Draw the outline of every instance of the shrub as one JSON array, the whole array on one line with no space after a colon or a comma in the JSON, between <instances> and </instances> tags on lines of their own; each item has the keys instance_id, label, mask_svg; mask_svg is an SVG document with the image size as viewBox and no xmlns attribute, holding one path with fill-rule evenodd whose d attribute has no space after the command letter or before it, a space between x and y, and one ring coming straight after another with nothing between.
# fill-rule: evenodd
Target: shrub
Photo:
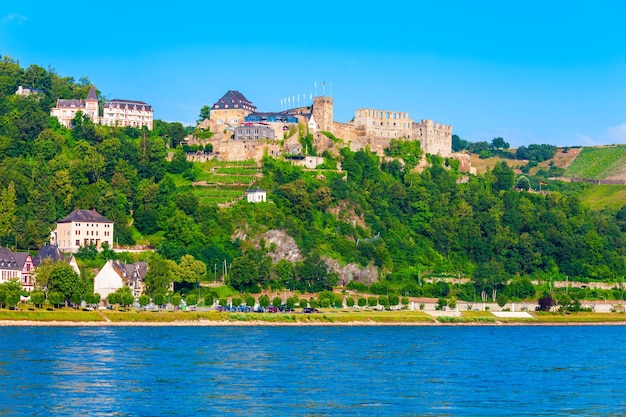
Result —
<instances>
[{"instance_id":1,"label":"shrub","mask_svg":"<svg viewBox=\"0 0 626 417\"><path fill-rule=\"evenodd\" d=\"M359 297L357 301L358 306L361 307L365 307L367 304L367 299L363 297Z\"/></svg>"},{"instance_id":2,"label":"shrub","mask_svg":"<svg viewBox=\"0 0 626 417\"><path fill-rule=\"evenodd\" d=\"M353 307L355 305L355 301L354 298L351 297L347 297L346 299L346 303L347 307Z\"/></svg>"}]
</instances>

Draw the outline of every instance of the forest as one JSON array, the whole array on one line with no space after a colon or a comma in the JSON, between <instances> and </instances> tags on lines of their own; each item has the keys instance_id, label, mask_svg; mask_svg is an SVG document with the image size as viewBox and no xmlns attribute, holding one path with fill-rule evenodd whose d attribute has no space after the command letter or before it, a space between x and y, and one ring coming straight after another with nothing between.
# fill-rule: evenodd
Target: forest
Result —
<instances>
[{"instance_id":1,"label":"forest","mask_svg":"<svg viewBox=\"0 0 626 417\"><path fill-rule=\"evenodd\" d=\"M115 222L115 244L124 245L147 242L157 250L148 260L152 270L145 282L152 296L176 281L181 289L193 287L196 280L212 280L224 271L221 265L227 265L227 281L236 291L257 293L263 288L285 288L307 292L327 291L340 284L338 275L327 267L327 259L378 269L378 282L345 282L345 286L386 294L447 296L446 283L424 284L424 277L469 277L470 284L456 288L456 297L469 300L477 292L490 295L499 290L515 300L535 295L527 288L530 280L620 281L624 276L626 208L593 210L582 207L575 185L556 184L540 194L520 185L520 176L503 161L482 175L461 174L455 160L426 155L429 167L418 173L412 167L420 143L394 140L385 160L366 149L355 152L345 147L336 154L323 153L329 164L340 162L347 175L318 174L293 165L288 161L265 157L262 166L263 177L254 185L268 190L268 204L250 204L242 200L228 207L202 204L192 190L177 188L175 178L193 178L201 167L187 161L180 143L193 128L156 120L153 130L94 125L88 118L78 114L72 130L62 126L49 113L57 98L85 98L91 84L86 77L77 81L36 65L23 69L16 60L5 56L0 63L0 244L6 248L35 251L45 245L56 222L76 208L94 209ZM300 261L274 260L268 255L276 249L261 238L268 230L280 230L294 239L302 256ZM105 258L83 250L84 265L94 266ZM14 95L19 85L38 89L43 92L26 97ZM84 272L82 292L89 292L89 272ZM195 267L196 274L186 274L183 265ZM551 148L529 146L524 152ZM105 256L119 256L110 250Z\"/></svg>"}]
</instances>

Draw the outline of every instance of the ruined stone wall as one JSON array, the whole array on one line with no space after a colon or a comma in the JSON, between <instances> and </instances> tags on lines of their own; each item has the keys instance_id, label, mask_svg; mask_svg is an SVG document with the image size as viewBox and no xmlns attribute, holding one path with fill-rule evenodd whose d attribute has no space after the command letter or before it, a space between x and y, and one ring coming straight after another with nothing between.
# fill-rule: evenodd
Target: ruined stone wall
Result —
<instances>
[{"instance_id":1,"label":"ruined stone wall","mask_svg":"<svg viewBox=\"0 0 626 417\"><path fill-rule=\"evenodd\" d=\"M452 126L436 123L431 120L424 120L419 123L413 123L413 137L420 140L421 147L425 153L447 157L451 156L452 150Z\"/></svg>"},{"instance_id":2,"label":"ruined stone wall","mask_svg":"<svg viewBox=\"0 0 626 417\"><path fill-rule=\"evenodd\" d=\"M355 110L355 116L352 124L357 128L363 130L366 136L385 138L411 138L413 121L409 117L408 113L395 111L381 110L365 108Z\"/></svg>"},{"instance_id":3,"label":"ruined stone wall","mask_svg":"<svg viewBox=\"0 0 626 417\"><path fill-rule=\"evenodd\" d=\"M216 155L217 159L223 161L250 160L260 161L267 149L268 156L277 157L283 154L280 142L276 141L238 141L226 139L224 140L211 140L213 147L213 154Z\"/></svg>"}]
</instances>

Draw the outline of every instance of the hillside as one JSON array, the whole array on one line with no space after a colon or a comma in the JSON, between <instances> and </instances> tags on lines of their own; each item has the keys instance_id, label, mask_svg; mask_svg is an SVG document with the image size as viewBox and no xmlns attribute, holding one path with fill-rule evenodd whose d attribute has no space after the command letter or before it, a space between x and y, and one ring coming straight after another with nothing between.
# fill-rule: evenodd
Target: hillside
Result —
<instances>
[{"instance_id":1,"label":"hillside","mask_svg":"<svg viewBox=\"0 0 626 417\"><path fill-rule=\"evenodd\" d=\"M622 181L626 180L626 145L614 145L610 146L590 147L584 147L566 168L564 176L574 178L580 178L598 180L617 180Z\"/></svg>"},{"instance_id":2,"label":"hillside","mask_svg":"<svg viewBox=\"0 0 626 417\"><path fill-rule=\"evenodd\" d=\"M343 172L306 170L281 157L265 157L260 167L253 163L190 162L175 138L182 132L182 125L155 120L153 130L94 125L88 118L77 119L74 129L68 129L49 116L50 106L60 96L85 97L87 87L45 71L49 83L31 85L43 89L42 97L17 97L13 90L26 79L26 72L10 61L0 66L8 87L0 89L0 205L0 243L20 251L44 246L57 221L76 208L95 209L115 224L114 242L121 245L149 244L157 253L149 259L153 271L160 271L162 275L147 282L149 291L164 290L180 273L180 264L193 265L190 256L204 265L215 280L221 277L239 292L287 288L307 293L329 290L339 284L365 286L382 295L388 291L415 296L447 296L450 289L437 283L421 286L423 276L463 276L475 283L459 289L455 297L472 298L475 290L494 293L510 279L557 277L609 280L616 274L626 275L626 237L626 215L616 210L588 210L581 199L581 184L548 184L549 193L523 192L515 188L525 161L485 159L484 164L492 163L489 175L466 176L460 173L456 161L428 155L425 168L418 173L405 161L418 160L419 147L414 141L393 141L394 154L384 159L366 150L353 151L347 146L324 156L326 167L341 165ZM249 203L240 197L250 185L267 190L267 203ZM555 152L550 145L531 145L525 150L530 156L544 161L543 152ZM547 177L548 171L536 176L534 170L548 163L542 161L527 174L532 189ZM11 77L3 67L12 68Z\"/></svg>"}]
</instances>

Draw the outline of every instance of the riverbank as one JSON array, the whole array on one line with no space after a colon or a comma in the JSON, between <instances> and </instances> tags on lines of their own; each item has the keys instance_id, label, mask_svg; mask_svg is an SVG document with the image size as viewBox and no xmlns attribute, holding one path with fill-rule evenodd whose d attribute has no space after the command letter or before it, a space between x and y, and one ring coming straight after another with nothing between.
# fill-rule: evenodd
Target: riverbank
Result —
<instances>
[{"instance_id":1,"label":"riverbank","mask_svg":"<svg viewBox=\"0 0 626 417\"><path fill-rule=\"evenodd\" d=\"M123 311L83 311L71 310L44 310L14 311L0 310L0 327L21 326L74 326L91 327L124 326L202 326L206 327L235 326L480 326L531 326L554 325L626 325L626 313L596 313L584 312L567 314L548 312L528 312L521 314L507 314L485 311L449 312L439 312L435 314L419 311L361 311L331 310L313 314L293 313L275 313L271 314L245 313L163 311L141 311L137 310Z\"/></svg>"}]
</instances>

